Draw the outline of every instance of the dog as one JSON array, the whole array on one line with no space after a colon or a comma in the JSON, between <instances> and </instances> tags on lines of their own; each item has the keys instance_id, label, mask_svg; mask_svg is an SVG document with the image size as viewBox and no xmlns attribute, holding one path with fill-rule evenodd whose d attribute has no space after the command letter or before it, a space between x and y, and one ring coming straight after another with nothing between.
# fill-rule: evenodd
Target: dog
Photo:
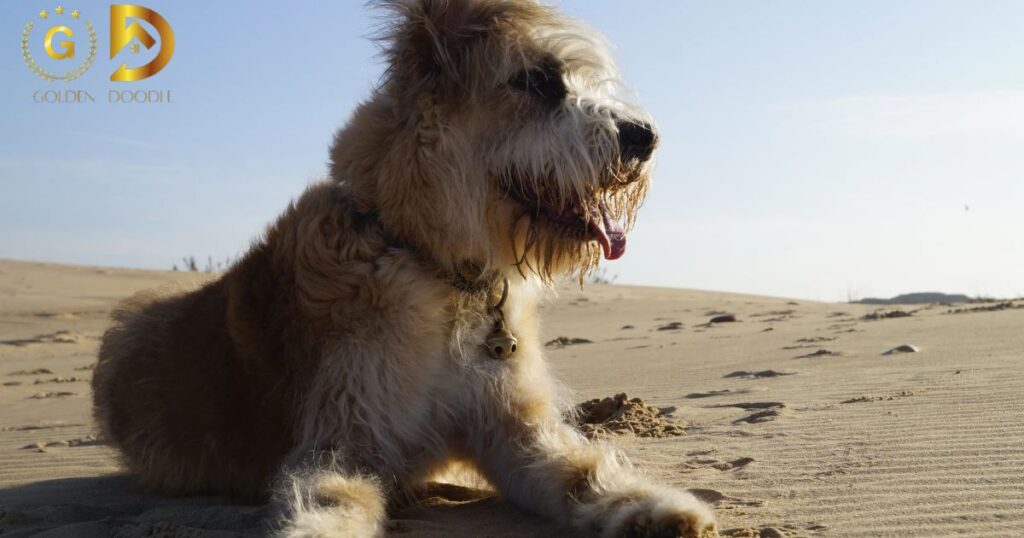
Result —
<instances>
[{"instance_id":1,"label":"dog","mask_svg":"<svg viewBox=\"0 0 1024 538\"><path fill-rule=\"evenodd\" d=\"M138 295L119 306L102 341L94 377L94 413L102 435L118 450L126 467L144 488L165 494L223 494L256 501L273 500L282 512L275 530L280 536L366 537L384 534L388 509L452 464L472 466L506 499L524 509L602 536L717 536L713 511L688 492L650 483L610 446L588 440L566 422L567 401L543 360L536 306L563 276L584 278L601 260L623 256L627 232L647 191L658 139L651 117L629 99L604 40L592 30L533 0L392 0L377 3L390 15L381 36L387 68L378 86L335 137L330 150L329 179L309 187L223 276L193 291L168 296Z\"/></svg>"}]
</instances>

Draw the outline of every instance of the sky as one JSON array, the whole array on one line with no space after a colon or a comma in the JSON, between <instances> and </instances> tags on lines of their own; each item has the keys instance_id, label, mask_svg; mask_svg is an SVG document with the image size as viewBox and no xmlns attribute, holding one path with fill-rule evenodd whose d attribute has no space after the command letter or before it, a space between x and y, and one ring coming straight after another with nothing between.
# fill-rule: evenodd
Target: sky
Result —
<instances>
[{"instance_id":1,"label":"sky","mask_svg":"<svg viewBox=\"0 0 1024 538\"><path fill-rule=\"evenodd\" d=\"M662 140L652 187L622 260L605 264L606 275L621 283L718 290L831 301L927 290L990 296L1024 296L1024 39L1024 3L1017 0L832 0L703 0L565 0L555 5L602 31L612 41L624 76L657 121ZM380 14L355 1L275 2L146 0L173 28L177 46L168 67L149 79L124 84L107 80L120 63L145 64L156 51L108 53L109 3L88 0L66 3L63 18L76 32L77 59L89 52L83 20L94 24L99 48L93 67L77 81L46 82L28 70L17 45L27 22L36 21L29 50L43 68L62 68L43 53L42 34L56 19L54 1L0 0L0 87L0 257L96 265L168 269L185 255L220 260L238 255L305 185L325 175L329 140L383 71L372 39ZM110 90L170 91L171 103L111 104ZM37 90L85 90L96 103L35 103ZM70 9L80 10L81 19L67 20Z\"/></svg>"}]
</instances>

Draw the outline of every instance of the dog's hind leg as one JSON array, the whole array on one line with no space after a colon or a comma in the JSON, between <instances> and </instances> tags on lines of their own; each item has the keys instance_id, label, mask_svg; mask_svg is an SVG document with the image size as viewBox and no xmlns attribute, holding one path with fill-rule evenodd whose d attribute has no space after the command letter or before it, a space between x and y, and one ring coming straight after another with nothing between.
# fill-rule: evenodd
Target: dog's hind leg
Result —
<instances>
[{"instance_id":1,"label":"dog's hind leg","mask_svg":"<svg viewBox=\"0 0 1024 538\"><path fill-rule=\"evenodd\" d=\"M322 453L306 459L298 469L285 474L277 488L275 499L282 512L276 535L285 538L363 538L383 535L384 524L386 520L386 493L379 480L375 477L345 470L332 455Z\"/></svg>"}]
</instances>

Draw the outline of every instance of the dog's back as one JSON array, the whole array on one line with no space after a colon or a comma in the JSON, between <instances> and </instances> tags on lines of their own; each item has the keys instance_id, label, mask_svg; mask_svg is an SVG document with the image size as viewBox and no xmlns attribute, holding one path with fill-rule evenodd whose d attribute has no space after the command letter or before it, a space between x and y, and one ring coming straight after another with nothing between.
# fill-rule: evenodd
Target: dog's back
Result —
<instances>
[{"instance_id":1,"label":"dog's back","mask_svg":"<svg viewBox=\"0 0 1024 538\"><path fill-rule=\"evenodd\" d=\"M280 345L286 325L268 317L279 311L269 307L277 295L267 248L256 248L221 278L197 290L165 297L140 295L119 306L112 316L114 322L103 338L93 382L95 416L106 440L118 448L127 467L145 488L169 494L218 493L253 499L265 496L267 485L293 441L289 403L296 389L294 365L284 358L289 353Z\"/></svg>"},{"instance_id":2,"label":"dog's back","mask_svg":"<svg viewBox=\"0 0 1024 538\"><path fill-rule=\"evenodd\" d=\"M332 182L312 185L243 257L220 278L194 291L165 296L144 293L123 303L112 313L113 325L104 335L93 381L94 413L104 438L118 449L131 474L147 489L170 494L216 493L255 499L266 497L274 475L280 471L289 452L297 449L303 401L315 384L325 342L344 341L346 328L361 329L377 311L367 308L367 301L382 301L385 294L363 293L371 279L366 273L386 250L372 219L357 211L348 186Z\"/></svg>"}]
</instances>

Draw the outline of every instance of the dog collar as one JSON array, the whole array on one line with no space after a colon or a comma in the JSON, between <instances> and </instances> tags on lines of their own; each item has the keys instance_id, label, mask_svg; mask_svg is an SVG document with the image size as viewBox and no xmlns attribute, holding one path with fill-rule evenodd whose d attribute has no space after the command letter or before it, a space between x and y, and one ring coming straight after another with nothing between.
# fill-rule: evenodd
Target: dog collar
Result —
<instances>
[{"instance_id":1,"label":"dog collar","mask_svg":"<svg viewBox=\"0 0 1024 538\"><path fill-rule=\"evenodd\" d=\"M494 284L499 281L500 274L496 271L485 272L477 263L465 261L454 270L445 270L414 246L391 235L385 230L376 213L372 213L367 216L377 220L386 242L393 246L410 252L424 265L433 267L439 277L457 291L469 295L483 295L489 304L489 299L493 294ZM509 281L507 277L501 277L502 291L499 301L493 306L488 306L488 314L494 324L492 330L485 340L483 347L492 358L498 360L508 360L514 356L518 348L518 340L514 333L506 327L504 309L509 293Z\"/></svg>"},{"instance_id":2,"label":"dog collar","mask_svg":"<svg viewBox=\"0 0 1024 538\"><path fill-rule=\"evenodd\" d=\"M386 244L394 248L404 250L410 253L419 260L422 265L433 269L439 278L458 291L470 295L476 295L491 292L499 275L497 271L487 273L476 263L469 261L464 261L454 269L450 270L443 267L413 244L390 233L385 227L376 210L359 214L363 219L375 222Z\"/></svg>"}]
</instances>

